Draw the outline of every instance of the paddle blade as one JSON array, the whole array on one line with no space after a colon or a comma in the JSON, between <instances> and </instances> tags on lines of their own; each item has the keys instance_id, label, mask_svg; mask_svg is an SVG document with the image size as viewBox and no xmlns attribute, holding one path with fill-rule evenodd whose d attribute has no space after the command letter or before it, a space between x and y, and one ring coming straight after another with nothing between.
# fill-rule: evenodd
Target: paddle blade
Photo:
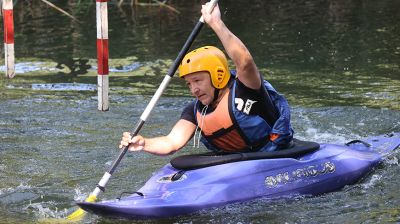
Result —
<instances>
[{"instance_id":1,"label":"paddle blade","mask_svg":"<svg viewBox=\"0 0 400 224\"><path fill-rule=\"evenodd\" d=\"M79 209L72 213L68 216L67 215L67 220L74 222L81 221L79 220L83 219L84 216L86 212L82 209L80 207Z\"/></svg>"},{"instance_id":2,"label":"paddle blade","mask_svg":"<svg viewBox=\"0 0 400 224\"><path fill-rule=\"evenodd\" d=\"M74 222L80 221L84 216L86 213L83 209L79 208L79 209L72 213L68 216L67 215L67 220ZM91 195L84 201L87 202L95 202L97 198L95 195Z\"/></svg>"}]
</instances>

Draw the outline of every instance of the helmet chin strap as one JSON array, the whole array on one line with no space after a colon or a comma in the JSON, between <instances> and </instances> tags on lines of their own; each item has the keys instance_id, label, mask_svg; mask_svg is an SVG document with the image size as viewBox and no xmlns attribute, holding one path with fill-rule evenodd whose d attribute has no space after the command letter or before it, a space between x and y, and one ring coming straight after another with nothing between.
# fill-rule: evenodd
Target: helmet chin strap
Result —
<instances>
[{"instance_id":1,"label":"helmet chin strap","mask_svg":"<svg viewBox=\"0 0 400 224\"><path fill-rule=\"evenodd\" d=\"M218 98L219 92L220 90L216 88L213 89L215 89L214 92L214 96L212 102L210 104L217 100Z\"/></svg>"}]
</instances>

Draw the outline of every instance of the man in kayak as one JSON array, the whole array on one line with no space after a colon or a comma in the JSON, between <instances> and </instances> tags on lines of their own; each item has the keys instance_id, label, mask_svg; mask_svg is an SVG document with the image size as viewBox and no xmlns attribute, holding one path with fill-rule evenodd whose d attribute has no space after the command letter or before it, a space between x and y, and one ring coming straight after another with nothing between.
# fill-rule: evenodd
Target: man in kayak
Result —
<instances>
[{"instance_id":1,"label":"man in kayak","mask_svg":"<svg viewBox=\"0 0 400 224\"><path fill-rule=\"evenodd\" d=\"M279 94L275 90L268 82L263 80L250 53L242 41L229 30L221 19L221 15L218 4L211 13L207 12L205 4L201 10L204 20L219 38L226 52L236 67L236 71L229 71L227 60L223 52L217 48L212 46L201 47L187 54L182 61L179 70L179 77L184 79L192 94L197 99L186 106L179 119L168 135L151 138L145 138L139 135L132 138L129 132L124 132L119 148L122 148L129 145L129 151L144 151L159 155L168 155L184 147L193 136L195 146L197 132L199 132L197 141L199 141L201 132L201 140L207 148L214 151L235 152L258 151L273 151L288 148L292 142L293 132L290 122L290 108L285 98Z\"/></svg>"}]
</instances>

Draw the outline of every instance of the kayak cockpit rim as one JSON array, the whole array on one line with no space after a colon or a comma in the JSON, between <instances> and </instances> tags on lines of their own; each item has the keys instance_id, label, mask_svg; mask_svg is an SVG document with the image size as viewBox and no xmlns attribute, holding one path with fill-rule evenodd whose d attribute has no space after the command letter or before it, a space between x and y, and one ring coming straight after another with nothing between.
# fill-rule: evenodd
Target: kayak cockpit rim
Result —
<instances>
[{"instance_id":1,"label":"kayak cockpit rim","mask_svg":"<svg viewBox=\"0 0 400 224\"><path fill-rule=\"evenodd\" d=\"M234 153L220 153L210 152L199 154L188 155L184 155L173 158L170 162L173 167L180 170L190 170L223 164L234 162L250 160L270 159L281 158L297 158L308 153L314 152L320 148L320 146L318 143L309 141L302 141L295 138L290 148L286 149L268 152L256 152Z\"/></svg>"}]
</instances>

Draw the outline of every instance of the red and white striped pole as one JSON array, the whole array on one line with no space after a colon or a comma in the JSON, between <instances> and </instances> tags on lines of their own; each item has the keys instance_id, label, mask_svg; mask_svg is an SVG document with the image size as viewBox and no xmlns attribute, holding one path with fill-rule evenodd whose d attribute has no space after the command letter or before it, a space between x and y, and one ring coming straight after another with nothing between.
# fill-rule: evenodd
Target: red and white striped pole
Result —
<instances>
[{"instance_id":1,"label":"red and white striped pole","mask_svg":"<svg viewBox=\"0 0 400 224\"><path fill-rule=\"evenodd\" d=\"M4 43L5 59L5 63L6 71L5 73L8 78L13 78L15 75L15 65L14 44L14 32L13 11L13 1L11 0L3 0L3 13L4 35Z\"/></svg>"},{"instance_id":2,"label":"red and white striped pole","mask_svg":"<svg viewBox=\"0 0 400 224\"><path fill-rule=\"evenodd\" d=\"M96 13L97 35L97 57L98 63L97 61L98 69L97 71L98 75L98 110L105 111L109 110L109 95L108 97L109 89L109 78L108 73L109 75L108 60L109 55L108 44L108 21L107 0L96 0Z\"/></svg>"}]
</instances>

